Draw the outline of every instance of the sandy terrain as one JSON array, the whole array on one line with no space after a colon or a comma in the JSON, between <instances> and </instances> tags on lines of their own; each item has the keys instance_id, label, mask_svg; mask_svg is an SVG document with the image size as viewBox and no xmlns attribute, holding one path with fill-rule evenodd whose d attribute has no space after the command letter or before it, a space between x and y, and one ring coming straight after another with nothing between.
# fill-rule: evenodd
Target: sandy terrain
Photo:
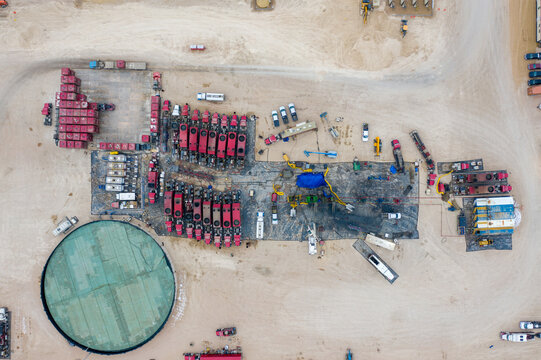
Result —
<instances>
[{"instance_id":1,"label":"sandy terrain","mask_svg":"<svg viewBox=\"0 0 541 360\"><path fill-rule=\"evenodd\" d=\"M401 276L391 287L351 248L352 240L327 242L325 258L308 257L306 243L264 242L250 248L217 251L192 241L160 238L183 285L181 298L163 332L142 348L111 359L179 359L182 352L231 344L214 336L214 328L234 323L240 332L232 344L241 344L246 359L309 359L340 358L349 346L357 359L534 359L539 344L512 344L498 340L499 330L518 330L518 322L540 315L537 267L540 251L534 217L539 210L540 145L537 100L526 96L526 63L520 60L524 52L535 48L534 15L530 0L437 1L435 17L411 19L407 38L400 40L399 19L377 10L363 27L357 1L303 0L278 0L274 12L251 12L248 0L238 1L179 1L12 1L8 16L0 16L0 163L2 202L0 209L2 275L0 279L1 304L13 310L13 359L84 359L88 354L67 344L46 318L39 295L40 275L48 256L59 240L50 234L58 217L76 214L82 222L90 220L89 154L83 151L56 149L50 128L43 128L39 109L56 91L60 66L83 67L91 57L147 60L154 69L163 69L166 96L177 102L192 102L196 91L206 88L227 93L228 101L216 109L259 114L258 133L265 136L271 131L270 110L294 100L301 118L318 121L320 132L286 144L273 146L261 159L279 160L283 151L300 160L304 148L339 151L339 161L373 159L371 145L360 142L360 124L368 121L372 135L384 138L383 160L392 160L389 141L396 137L402 141L405 159L411 162L420 156L406 134L417 128L437 162L482 157L490 169L508 168L516 197L522 207L523 219L510 252L465 253L464 240L455 236L455 220L435 197L420 198L419 239L402 243L394 253L379 251ZM339 126L342 137L335 144L318 117L322 111L346 118ZM209 49L203 54L191 54L187 49L190 43L205 43Z\"/></svg>"}]
</instances>

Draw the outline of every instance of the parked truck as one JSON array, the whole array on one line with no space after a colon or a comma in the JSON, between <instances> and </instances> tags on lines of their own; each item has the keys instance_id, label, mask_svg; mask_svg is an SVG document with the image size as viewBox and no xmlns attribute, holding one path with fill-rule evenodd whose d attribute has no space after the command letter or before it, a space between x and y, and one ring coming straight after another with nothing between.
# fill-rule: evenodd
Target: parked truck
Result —
<instances>
[{"instance_id":1,"label":"parked truck","mask_svg":"<svg viewBox=\"0 0 541 360\"><path fill-rule=\"evenodd\" d=\"M53 236L57 236L62 233L65 233L76 224L79 222L78 218L74 216L70 219L66 216L61 222L57 224L57 226L53 231Z\"/></svg>"},{"instance_id":2,"label":"parked truck","mask_svg":"<svg viewBox=\"0 0 541 360\"><path fill-rule=\"evenodd\" d=\"M136 200L136 194L134 193L120 193L116 194L116 199L122 201L132 201Z\"/></svg>"},{"instance_id":3,"label":"parked truck","mask_svg":"<svg viewBox=\"0 0 541 360\"><path fill-rule=\"evenodd\" d=\"M401 146L398 140L394 139L391 143L393 147L393 154L395 159L397 170L400 174L404 172L404 162L403 157L401 151Z\"/></svg>"},{"instance_id":4,"label":"parked truck","mask_svg":"<svg viewBox=\"0 0 541 360\"><path fill-rule=\"evenodd\" d=\"M94 60L89 62L89 68L92 69L118 70L126 69L131 70L146 70L147 68L146 62L127 62L123 60L108 61Z\"/></svg>"},{"instance_id":5,"label":"parked truck","mask_svg":"<svg viewBox=\"0 0 541 360\"><path fill-rule=\"evenodd\" d=\"M527 92L527 94L531 96L532 95L541 95L541 85L538 85L534 86L528 87Z\"/></svg>"},{"instance_id":6,"label":"parked truck","mask_svg":"<svg viewBox=\"0 0 541 360\"><path fill-rule=\"evenodd\" d=\"M197 94L197 100L203 100L215 102L223 102L225 99L225 95L220 93L207 93L201 92Z\"/></svg>"}]
</instances>

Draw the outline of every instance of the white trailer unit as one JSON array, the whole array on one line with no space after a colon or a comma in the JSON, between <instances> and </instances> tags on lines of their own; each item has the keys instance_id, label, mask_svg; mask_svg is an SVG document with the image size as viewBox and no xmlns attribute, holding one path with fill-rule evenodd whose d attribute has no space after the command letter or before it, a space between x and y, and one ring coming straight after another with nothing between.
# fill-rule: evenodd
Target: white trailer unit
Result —
<instances>
[{"instance_id":1,"label":"white trailer unit","mask_svg":"<svg viewBox=\"0 0 541 360\"><path fill-rule=\"evenodd\" d=\"M263 239L264 233L264 212L258 212L257 214L256 233L256 239Z\"/></svg>"},{"instance_id":2,"label":"white trailer unit","mask_svg":"<svg viewBox=\"0 0 541 360\"><path fill-rule=\"evenodd\" d=\"M115 170L109 169L107 172L107 176L110 176L123 177L127 175L125 170Z\"/></svg>"},{"instance_id":3,"label":"white trailer unit","mask_svg":"<svg viewBox=\"0 0 541 360\"><path fill-rule=\"evenodd\" d=\"M72 222L66 217L61 221L61 222L57 224L57 226L53 231L53 235L56 236L64 232L73 226Z\"/></svg>"},{"instance_id":4,"label":"white trailer unit","mask_svg":"<svg viewBox=\"0 0 541 360\"><path fill-rule=\"evenodd\" d=\"M109 155L108 160L110 162L126 162L127 158L126 155L118 154L116 155Z\"/></svg>"},{"instance_id":5,"label":"white trailer unit","mask_svg":"<svg viewBox=\"0 0 541 360\"><path fill-rule=\"evenodd\" d=\"M106 185L106 191L115 192L120 192L124 191L124 187L123 185L107 184Z\"/></svg>"},{"instance_id":6,"label":"white trailer unit","mask_svg":"<svg viewBox=\"0 0 541 360\"><path fill-rule=\"evenodd\" d=\"M107 167L108 169L117 170L123 170L127 168L127 167L126 163L118 162L109 162L107 163Z\"/></svg>"},{"instance_id":7,"label":"white trailer unit","mask_svg":"<svg viewBox=\"0 0 541 360\"><path fill-rule=\"evenodd\" d=\"M120 177L106 177L106 184L124 184L124 178Z\"/></svg>"},{"instance_id":8,"label":"white trailer unit","mask_svg":"<svg viewBox=\"0 0 541 360\"><path fill-rule=\"evenodd\" d=\"M131 70L146 70L147 66L146 62L126 62L126 69Z\"/></svg>"},{"instance_id":9,"label":"white trailer unit","mask_svg":"<svg viewBox=\"0 0 541 360\"><path fill-rule=\"evenodd\" d=\"M223 102L225 99L225 95L220 93L201 93L201 92L197 94L197 100L203 100L215 102Z\"/></svg>"},{"instance_id":10,"label":"white trailer unit","mask_svg":"<svg viewBox=\"0 0 541 360\"><path fill-rule=\"evenodd\" d=\"M366 234L365 242L393 251L395 249L396 245L393 241L391 241L381 238L375 236L370 234Z\"/></svg>"},{"instance_id":11,"label":"white trailer unit","mask_svg":"<svg viewBox=\"0 0 541 360\"><path fill-rule=\"evenodd\" d=\"M120 201L132 201L136 200L136 194L134 193L118 193L120 194L116 194L116 199Z\"/></svg>"}]
</instances>

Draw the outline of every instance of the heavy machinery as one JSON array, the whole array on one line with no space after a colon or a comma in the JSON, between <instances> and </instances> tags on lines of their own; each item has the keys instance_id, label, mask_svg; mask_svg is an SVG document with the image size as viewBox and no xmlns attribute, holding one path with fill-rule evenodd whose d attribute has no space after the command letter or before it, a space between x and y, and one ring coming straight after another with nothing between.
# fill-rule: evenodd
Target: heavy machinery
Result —
<instances>
[{"instance_id":1,"label":"heavy machinery","mask_svg":"<svg viewBox=\"0 0 541 360\"><path fill-rule=\"evenodd\" d=\"M236 327L231 327L227 328L221 328L216 330L216 335L219 336L225 337L232 336L236 335L237 332Z\"/></svg>"},{"instance_id":2,"label":"heavy machinery","mask_svg":"<svg viewBox=\"0 0 541 360\"><path fill-rule=\"evenodd\" d=\"M406 34L408 29L407 20L403 19L405 20L401 20L401 27L402 37L404 38Z\"/></svg>"},{"instance_id":3,"label":"heavy machinery","mask_svg":"<svg viewBox=\"0 0 541 360\"><path fill-rule=\"evenodd\" d=\"M381 139L378 137L377 136L374 140L374 148L375 156L378 157L379 157L381 153L382 143Z\"/></svg>"},{"instance_id":4,"label":"heavy machinery","mask_svg":"<svg viewBox=\"0 0 541 360\"><path fill-rule=\"evenodd\" d=\"M363 23L365 24L367 23L368 15L368 11L372 10L372 7L371 0L361 0L360 6L361 4L361 9L363 17Z\"/></svg>"},{"instance_id":5,"label":"heavy machinery","mask_svg":"<svg viewBox=\"0 0 541 360\"><path fill-rule=\"evenodd\" d=\"M401 151L401 146L398 140L396 139L395 139L391 141L391 143L393 147L393 154L395 159L397 170L400 174L404 172L404 162L403 157Z\"/></svg>"},{"instance_id":6,"label":"heavy machinery","mask_svg":"<svg viewBox=\"0 0 541 360\"><path fill-rule=\"evenodd\" d=\"M317 154L324 155L329 158L336 158L337 156L337 152L334 151L320 152L309 151L305 150L304 152L305 156L309 157L311 153L312 154Z\"/></svg>"}]
</instances>

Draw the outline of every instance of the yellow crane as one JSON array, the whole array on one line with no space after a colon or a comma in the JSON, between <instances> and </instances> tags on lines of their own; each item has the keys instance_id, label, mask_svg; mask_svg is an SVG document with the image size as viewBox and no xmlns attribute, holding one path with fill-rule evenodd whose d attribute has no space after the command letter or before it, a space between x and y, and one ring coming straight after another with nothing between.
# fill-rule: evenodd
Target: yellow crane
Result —
<instances>
[{"instance_id":1,"label":"yellow crane","mask_svg":"<svg viewBox=\"0 0 541 360\"><path fill-rule=\"evenodd\" d=\"M363 17L363 23L365 24L367 23L368 15L368 11L373 9L372 8L371 0L361 0L361 3L360 3L362 11Z\"/></svg>"},{"instance_id":2,"label":"yellow crane","mask_svg":"<svg viewBox=\"0 0 541 360\"><path fill-rule=\"evenodd\" d=\"M380 156L381 148L382 143L380 138L378 137L377 136L374 140L374 146L375 156L378 157Z\"/></svg>"}]
</instances>

